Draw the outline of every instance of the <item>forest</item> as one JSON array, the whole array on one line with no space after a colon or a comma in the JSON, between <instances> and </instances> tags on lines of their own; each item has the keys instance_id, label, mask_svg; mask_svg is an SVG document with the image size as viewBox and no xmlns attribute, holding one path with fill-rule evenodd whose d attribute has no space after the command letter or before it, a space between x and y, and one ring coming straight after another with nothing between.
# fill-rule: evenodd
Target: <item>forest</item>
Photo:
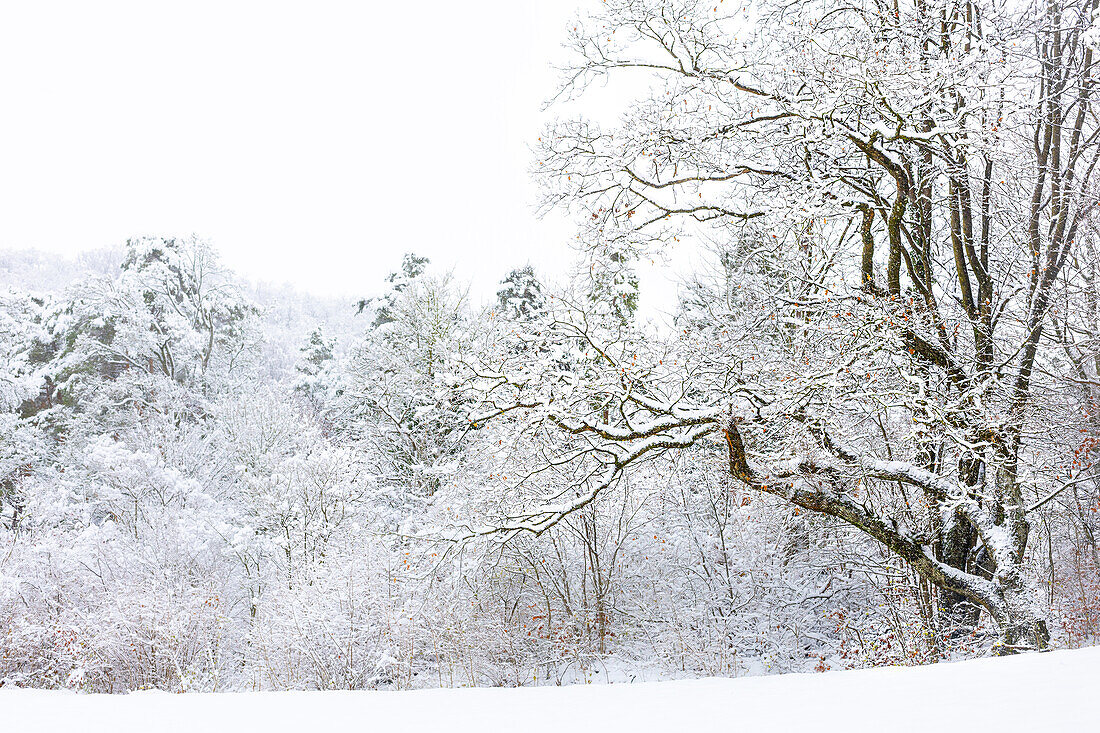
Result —
<instances>
[{"instance_id":1,"label":"forest","mask_svg":"<svg viewBox=\"0 0 1100 733\"><path fill-rule=\"evenodd\" d=\"M1100 639L1100 180L1100 119L1097 115L1100 0L763 0L737 7L722 0L607 0L587 4L562 38L571 60L547 97L559 114L530 145L540 209L576 219L575 258L569 277L545 279L531 265L496 274L486 303L444 263L419 255L416 241L376 243L408 253L389 277L364 281L359 301L256 284L228 269L203 235L150 234L69 258L28 250L0 251L0 684L93 692L384 689L619 682L899 666L1096 644ZM645 318L638 266L685 248L697 253L670 313Z\"/></svg>"}]
</instances>

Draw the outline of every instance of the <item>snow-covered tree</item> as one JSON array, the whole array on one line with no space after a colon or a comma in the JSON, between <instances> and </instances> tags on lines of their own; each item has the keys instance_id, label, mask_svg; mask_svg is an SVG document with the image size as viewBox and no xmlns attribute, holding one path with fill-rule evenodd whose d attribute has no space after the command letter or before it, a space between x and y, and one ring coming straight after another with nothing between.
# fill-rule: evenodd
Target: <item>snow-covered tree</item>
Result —
<instances>
[{"instance_id":1,"label":"snow-covered tree","mask_svg":"<svg viewBox=\"0 0 1100 733\"><path fill-rule=\"evenodd\" d=\"M528 320L537 316L545 307L545 296L540 282L537 278L531 265L513 270L501 281L500 288L497 292L497 302L503 317L513 320Z\"/></svg>"},{"instance_id":2,"label":"snow-covered tree","mask_svg":"<svg viewBox=\"0 0 1100 733\"><path fill-rule=\"evenodd\" d=\"M544 531L624 480L627 467L666 451L716 439L726 441L728 472L745 486L843 521L876 539L938 589L944 613L965 627L970 608L986 610L1002 629L1002 649L1044 645L1048 634L1027 567L1028 509L1054 477L1035 485L1024 474L1051 306L1061 275L1093 207L1095 140L1089 92L1092 56L1080 43L1092 5L1068 3L1018 11L979 4L885 8L806 4L758 5L733 12L701 3L622 0L577 23L569 38L578 62L568 71L562 95L580 94L595 79L641 68L654 76L652 95L636 101L620 126L607 130L585 119L556 123L542 136L537 171L549 204L579 210L601 236L632 229L635 241L676 239L672 225L701 226L732 243L743 297L655 348L628 334L591 345L601 355L599 375L556 380L555 367L503 362L489 381L492 412L501 411L504 385L537 422L557 425L584 481L574 498L556 497L496 525L497 532ZM575 321L558 329L559 340L593 333Z\"/></svg>"},{"instance_id":3,"label":"snow-covered tree","mask_svg":"<svg viewBox=\"0 0 1100 733\"><path fill-rule=\"evenodd\" d=\"M295 368L297 374L293 388L320 407L335 389L335 377L334 372L335 364L335 340L326 336L322 326L318 325L310 334L307 341L300 349L300 355Z\"/></svg>"}]
</instances>

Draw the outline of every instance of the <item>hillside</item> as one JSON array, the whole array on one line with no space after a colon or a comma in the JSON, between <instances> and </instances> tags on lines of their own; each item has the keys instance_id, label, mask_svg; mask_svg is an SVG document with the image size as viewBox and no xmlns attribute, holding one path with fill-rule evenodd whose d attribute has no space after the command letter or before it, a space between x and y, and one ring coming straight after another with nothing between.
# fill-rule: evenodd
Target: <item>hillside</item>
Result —
<instances>
[{"instance_id":1,"label":"hillside","mask_svg":"<svg viewBox=\"0 0 1100 733\"><path fill-rule=\"evenodd\" d=\"M0 691L0 705L6 729L28 733L62 731L261 731L265 733L350 730L468 730L785 731L911 731L935 729L948 721L953 729L981 731L1050 731L1095 729L1100 714L1094 694L1100 681L1100 647L908 668L886 668L832 673L611 685L501 689L446 689L405 692L295 692L174 695L158 691L111 696L7 688Z\"/></svg>"}]
</instances>

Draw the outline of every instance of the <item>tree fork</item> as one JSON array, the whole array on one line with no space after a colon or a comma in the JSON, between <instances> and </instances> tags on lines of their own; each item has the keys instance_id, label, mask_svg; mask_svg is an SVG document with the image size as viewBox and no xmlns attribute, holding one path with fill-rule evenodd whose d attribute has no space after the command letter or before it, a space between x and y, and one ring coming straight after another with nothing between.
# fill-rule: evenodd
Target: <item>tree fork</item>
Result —
<instances>
[{"instance_id":1,"label":"tree fork","mask_svg":"<svg viewBox=\"0 0 1100 733\"><path fill-rule=\"evenodd\" d=\"M732 476L752 488L781 498L802 508L837 518L857 528L880 542L906 562L923 578L944 590L963 597L987 610L1000 628L1001 638L996 647L997 654L1009 654L1025 649L1044 649L1050 640L1045 621L1029 611L1028 589L1017 565L1002 568L989 580L940 562L917 540L882 518L874 515L863 505L846 498L837 490L832 492L798 487L798 479L836 479L835 469L818 465L809 459L804 459L791 469L769 476L761 476L749 464L737 418L730 418L724 431L727 444L729 465ZM850 461L856 458L839 449L839 456ZM892 480L902 480L901 476L892 476Z\"/></svg>"}]
</instances>

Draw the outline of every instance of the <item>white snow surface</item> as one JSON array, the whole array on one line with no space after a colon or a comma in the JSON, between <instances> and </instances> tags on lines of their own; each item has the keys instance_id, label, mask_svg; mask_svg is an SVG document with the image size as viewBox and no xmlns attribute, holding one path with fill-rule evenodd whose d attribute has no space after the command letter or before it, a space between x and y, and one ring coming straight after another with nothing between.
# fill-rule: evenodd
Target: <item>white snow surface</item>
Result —
<instances>
[{"instance_id":1,"label":"white snow surface","mask_svg":"<svg viewBox=\"0 0 1100 733\"><path fill-rule=\"evenodd\" d=\"M1100 647L926 666L747 678L520 688L440 689L403 692L379 691L200 693L137 692L126 695L85 695L72 692L0 688L0 729L13 732L176 731L260 731L264 733L350 730L363 731L567 731L574 730L679 731L924 731L942 728L981 731L1100 731L1100 711L1095 694L1100 684Z\"/></svg>"}]
</instances>

